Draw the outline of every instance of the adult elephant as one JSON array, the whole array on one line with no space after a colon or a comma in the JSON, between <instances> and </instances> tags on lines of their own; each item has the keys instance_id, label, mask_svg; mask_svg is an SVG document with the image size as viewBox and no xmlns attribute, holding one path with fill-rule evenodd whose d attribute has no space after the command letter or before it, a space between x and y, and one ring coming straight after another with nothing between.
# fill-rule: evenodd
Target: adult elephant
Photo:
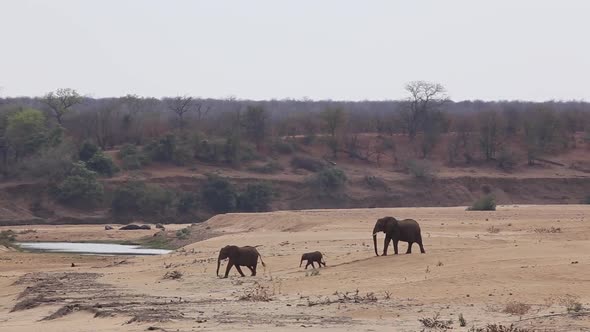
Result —
<instances>
[{"instance_id":1,"label":"adult elephant","mask_svg":"<svg viewBox=\"0 0 590 332\"><path fill-rule=\"evenodd\" d=\"M414 242L419 245L421 253L425 253L422 241L420 226L415 220L411 219L398 220L393 217L385 217L377 220L373 230L373 239L375 252L376 256L379 256L377 249L377 232L385 232L383 256L386 256L388 247L390 241L393 240L394 253L398 255L398 242L403 241L408 243L408 248L406 254L411 253L411 248Z\"/></svg>"},{"instance_id":2,"label":"adult elephant","mask_svg":"<svg viewBox=\"0 0 590 332\"><path fill-rule=\"evenodd\" d=\"M252 276L256 276L256 269L259 256L263 266L265 266L261 256L255 247L249 246L240 247L233 245L229 245L222 248L219 253L217 268L217 276L219 276L220 261L229 258L224 277L227 278L232 267L234 266L243 278L245 276L240 267L241 266L245 266L251 270Z\"/></svg>"}]
</instances>

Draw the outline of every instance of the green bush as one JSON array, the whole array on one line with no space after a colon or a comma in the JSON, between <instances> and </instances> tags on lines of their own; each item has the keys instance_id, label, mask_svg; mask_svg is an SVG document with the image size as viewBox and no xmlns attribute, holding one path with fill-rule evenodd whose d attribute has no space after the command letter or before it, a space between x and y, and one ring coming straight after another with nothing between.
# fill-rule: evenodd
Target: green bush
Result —
<instances>
[{"instance_id":1,"label":"green bush","mask_svg":"<svg viewBox=\"0 0 590 332\"><path fill-rule=\"evenodd\" d=\"M121 160L122 168L126 170L136 170L141 169L144 164L140 155L127 155L121 158Z\"/></svg>"},{"instance_id":2,"label":"green bush","mask_svg":"<svg viewBox=\"0 0 590 332\"><path fill-rule=\"evenodd\" d=\"M176 166L184 166L189 164L193 159L193 153L192 149L188 146L184 145L181 145L176 147L173 153L172 160Z\"/></svg>"},{"instance_id":3,"label":"green bush","mask_svg":"<svg viewBox=\"0 0 590 332\"><path fill-rule=\"evenodd\" d=\"M284 170L283 166L279 163L275 161L271 161L261 166L253 166L247 169L253 172L265 174L272 174L277 173L283 170Z\"/></svg>"},{"instance_id":4,"label":"green bush","mask_svg":"<svg viewBox=\"0 0 590 332\"><path fill-rule=\"evenodd\" d=\"M219 162L223 160L224 150L225 145L221 142L204 140L198 142L195 146L194 151L195 158L201 161L206 162L211 162L215 163Z\"/></svg>"},{"instance_id":5,"label":"green bush","mask_svg":"<svg viewBox=\"0 0 590 332\"><path fill-rule=\"evenodd\" d=\"M126 144L121 147L117 155L121 159L122 167L127 170L134 170L139 169L145 165L149 164L149 158L138 149L136 145L130 144Z\"/></svg>"},{"instance_id":6,"label":"green bush","mask_svg":"<svg viewBox=\"0 0 590 332\"><path fill-rule=\"evenodd\" d=\"M25 175L33 177L50 179L54 181L60 181L64 179L69 172L75 157L77 154L77 149L73 144L66 140L56 146L49 147L34 155L22 161L18 167Z\"/></svg>"},{"instance_id":7,"label":"green bush","mask_svg":"<svg viewBox=\"0 0 590 332\"><path fill-rule=\"evenodd\" d=\"M469 211L495 211L496 209L496 205L495 198L493 195L489 194L482 197L474 202L471 207L468 208Z\"/></svg>"},{"instance_id":8,"label":"green bush","mask_svg":"<svg viewBox=\"0 0 590 332\"><path fill-rule=\"evenodd\" d=\"M85 141L82 145L79 150L79 159L82 161L86 162L90 160L99 150L99 147L95 144L91 142L87 141Z\"/></svg>"},{"instance_id":9,"label":"green bush","mask_svg":"<svg viewBox=\"0 0 590 332\"><path fill-rule=\"evenodd\" d=\"M304 145L309 146L313 145L316 139L316 136L314 135L307 135L303 138L302 142Z\"/></svg>"},{"instance_id":10,"label":"green bush","mask_svg":"<svg viewBox=\"0 0 590 332\"><path fill-rule=\"evenodd\" d=\"M507 171L512 169L516 166L517 162L517 158L516 156L511 150L504 148L498 154L496 158L497 163L498 167L502 169Z\"/></svg>"},{"instance_id":11,"label":"green bush","mask_svg":"<svg viewBox=\"0 0 590 332\"><path fill-rule=\"evenodd\" d=\"M339 169L334 167L330 167L323 170L317 173L313 179L313 183L319 190L323 192L328 191L332 191L340 189L346 184L347 178L344 172Z\"/></svg>"},{"instance_id":12,"label":"green bush","mask_svg":"<svg viewBox=\"0 0 590 332\"><path fill-rule=\"evenodd\" d=\"M6 126L2 134L3 138L11 147L17 157L21 157L34 154L43 146L47 143L47 129L45 125L46 121L44 114L38 110L27 108L6 116Z\"/></svg>"},{"instance_id":13,"label":"green bush","mask_svg":"<svg viewBox=\"0 0 590 332\"><path fill-rule=\"evenodd\" d=\"M426 160L419 160L414 159L406 161L406 167L409 173L417 179L425 180L426 179L430 179L434 177L434 173L432 169L432 166L430 162Z\"/></svg>"},{"instance_id":14,"label":"green bush","mask_svg":"<svg viewBox=\"0 0 590 332\"><path fill-rule=\"evenodd\" d=\"M119 171L118 167L114 163L110 157L106 155L101 151L99 149L86 163L87 168L105 176L112 177L115 173Z\"/></svg>"},{"instance_id":15,"label":"green bush","mask_svg":"<svg viewBox=\"0 0 590 332\"><path fill-rule=\"evenodd\" d=\"M375 190L389 190L389 188L386 182L382 178L375 176L367 175L363 178L365 183L370 189Z\"/></svg>"},{"instance_id":16,"label":"green bush","mask_svg":"<svg viewBox=\"0 0 590 332\"><path fill-rule=\"evenodd\" d=\"M101 200L104 193L103 187L97 180L96 173L86 168L84 162L75 162L72 166L68 176L57 187L56 192L58 201L70 205L92 205Z\"/></svg>"},{"instance_id":17,"label":"green bush","mask_svg":"<svg viewBox=\"0 0 590 332\"><path fill-rule=\"evenodd\" d=\"M173 161L174 152L176 148L177 142L176 137L172 134L168 134L162 138L158 140L153 140L143 148L144 153L148 156L153 160L163 162L169 162Z\"/></svg>"},{"instance_id":18,"label":"green bush","mask_svg":"<svg viewBox=\"0 0 590 332\"><path fill-rule=\"evenodd\" d=\"M10 230L2 230L4 231L0 231L0 246L11 247L13 247L16 239L16 234L14 231Z\"/></svg>"},{"instance_id":19,"label":"green bush","mask_svg":"<svg viewBox=\"0 0 590 332\"><path fill-rule=\"evenodd\" d=\"M209 209L216 213L225 213L235 211L237 204L238 195L234 187L228 180L215 176L208 176L208 177L203 187L201 194L203 200Z\"/></svg>"},{"instance_id":20,"label":"green bush","mask_svg":"<svg viewBox=\"0 0 590 332\"><path fill-rule=\"evenodd\" d=\"M292 143L282 140L278 140L273 143L272 148L273 151L280 154L291 154L295 152L295 148Z\"/></svg>"},{"instance_id":21,"label":"green bush","mask_svg":"<svg viewBox=\"0 0 590 332\"><path fill-rule=\"evenodd\" d=\"M122 216L138 214L145 216L161 216L165 215L171 210L174 205L175 198L173 193L157 185L149 185L143 182L135 181L130 181L115 189L111 203L112 213L117 216Z\"/></svg>"},{"instance_id":22,"label":"green bush","mask_svg":"<svg viewBox=\"0 0 590 332\"><path fill-rule=\"evenodd\" d=\"M304 169L312 172L316 172L320 171L325 168L325 164L323 161L312 158L306 157L297 156L291 159L291 166L296 169Z\"/></svg>"},{"instance_id":23,"label":"green bush","mask_svg":"<svg viewBox=\"0 0 590 332\"><path fill-rule=\"evenodd\" d=\"M189 213L189 212L198 208L198 200L195 194L188 192L183 192L178 195L177 208L178 212L184 214Z\"/></svg>"},{"instance_id":24,"label":"green bush","mask_svg":"<svg viewBox=\"0 0 590 332\"><path fill-rule=\"evenodd\" d=\"M191 231L189 227L187 227L176 231L176 237L181 240L189 239L187 238L191 235Z\"/></svg>"},{"instance_id":25,"label":"green bush","mask_svg":"<svg viewBox=\"0 0 590 332\"><path fill-rule=\"evenodd\" d=\"M240 211L253 212L259 212L268 211L270 208L270 203L272 202L273 194L273 190L271 185L267 183L256 183L254 184L248 184L244 191L239 194L238 201L238 207Z\"/></svg>"}]
</instances>

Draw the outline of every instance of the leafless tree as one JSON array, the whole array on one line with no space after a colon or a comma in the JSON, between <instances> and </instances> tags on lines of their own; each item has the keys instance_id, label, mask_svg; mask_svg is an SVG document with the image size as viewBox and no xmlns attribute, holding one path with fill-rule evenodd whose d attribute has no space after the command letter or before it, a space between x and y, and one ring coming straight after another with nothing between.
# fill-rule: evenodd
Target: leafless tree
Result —
<instances>
[{"instance_id":1,"label":"leafless tree","mask_svg":"<svg viewBox=\"0 0 590 332\"><path fill-rule=\"evenodd\" d=\"M212 108L209 104L206 108L202 103L198 103L195 107L196 118L197 120L197 124L200 128L201 123L209 113Z\"/></svg>"},{"instance_id":2,"label":"leafless tree","mask_svg":"<svg viewBox=\"0 0 590 332\"><path fill-rule=\"evenodd\" d=\"M501 129L501 119L497 111L493 110L487 110L480 113L479 117L480 131L479 129L480 137L480 145L486 160L493 160L502 143L500 139Z\"/></svg>"},{"instance_id":3,"label":"leafless tree","mask_svg":"<svg viewBox=\"0 0 590 332\"><path fill-rule=\"evenodd\" d=\"M405 89L409 92L410 96L407 101L407 109L404 113L405 120L409 137L412 141L414 139L419 130L423 129L424 124L428 117L428 113L437 108L449 100L446 94L446 89L441 84L422 81L414 81L407 84Z\"/></svg>"},{"instance_id":4,"label":"leafless tree","mask_svg":"<svg viewBox=\"0 0 590 332\"><path fill-rule=\"evenodd\" d=\"M82 101L82 97L78 93L77 91L69 88L63 88L48 93L40 100L49 107L53 115L56 119L59 125L63 125L63 116L72 109L71 108Z\"/></svg>"},{"instance_id":5,"label":"leafless tree","mask_svg":"<svg viewBox=\"0 0 590 332\"><path fill-rule=\"evenodd\" d=\"M336 135L336 131L341 127L344 122L344 112L341 108L337 107L333 108L334 107L328 107L321 113L321 117L325 124L331 137L334 138Z\"/></svg>"},{"instance_id":6,"label":"leafless tree","mask_svg":"<svg viewBox=\"0 0 590 332\"><path fill-rule=\"evenodd\" d=\"M183 129L185 124L184 119L184 114L193 110L193 97L187 96L178 96L173 98L168 98L166 99L168 107L171 110L177 115L180 128Z\"/></svg>"}]
</instances>

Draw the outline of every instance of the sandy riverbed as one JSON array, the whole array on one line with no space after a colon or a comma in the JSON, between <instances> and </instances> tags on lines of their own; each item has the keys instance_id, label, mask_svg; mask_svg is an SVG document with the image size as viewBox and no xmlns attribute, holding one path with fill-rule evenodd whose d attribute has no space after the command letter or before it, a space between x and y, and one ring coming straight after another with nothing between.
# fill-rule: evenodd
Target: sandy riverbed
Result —
<instances>
[{"instance_id":1,"label":"sandy riverbed","mask_svg":"<svg viewBox=\"0 0 590 332\"><path fill-rule=\"evenodd\" d=\"M233 214L217 216L206 223L208 227L224 235L192 244L166 256L130 258L31 253L0 251L0 331L144 331L151 327L169 331L217 331L233 329L260 331L321 330L366 331L421 331L424 327L419 319L439 315L439 320L452 320L453 331L467 331L471 326L482 327L489 323L512 324L524 328L563 331L590 330L590 231L590 206L500 206L496 212L468 212L463 208L417 208L299 211L258 214ZM405 255L406 243L401 244L400 256L375 257L370 235L375 219L386 215L415 219L421 224L426 254L420 254L416 246L413 254ZM267 265L266 270L259 266L259 276L239 278L235 269L228 280L215 278L216 257L219 248L227 244L257 245ZM55 239L82 240L75 237L83 233L83 240L99 239L105 232L100 226L51 226ZM317 275L298 267L301 252L320 250L326 254L328 267L320 269ZM531 307L527 312L520 314L505 313L506 304L515 301ZM162 279L165 274L175 270L183 274L179 280ZM577 313L567 313L566 305L580 303L583 308ZM467 320L467 327L459 327L459 313ZM239 300L247 297L271 300L259 301ZM130 232L119 237L133 237Z\"/></svg>"}]
</instances>

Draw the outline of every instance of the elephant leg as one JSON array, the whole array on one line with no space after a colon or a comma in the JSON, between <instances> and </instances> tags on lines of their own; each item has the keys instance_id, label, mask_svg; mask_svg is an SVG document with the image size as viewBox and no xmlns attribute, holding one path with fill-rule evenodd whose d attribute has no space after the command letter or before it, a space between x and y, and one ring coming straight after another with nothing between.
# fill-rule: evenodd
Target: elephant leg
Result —
<instances>
[{"instance_id":1,"label":"elephant leg","mask_svg":"<svg viewBox=\"0 0 590 332\"><path fill-rule=\"evenodd\" d=\"M314 262L312 259L311 264L313 269L315 269L316 268L314 264Z\"/></svg>"},{"instance_id":2,"label":"elephant leg","mask_svg":"<svg viewBox=\"0 0 590 332\"><path fill-rule=\"evenodd\" d=\"M383 256L386 256L387 254L388 246L391 240L392 239L388 236L386 236L384 240L384 243ZM394 248L395 250L395 245ZM397 249L396 252L397 254Z\"/></svg>"},{"instance_id":3,"label":"elephant leg","mask_svg":"<svg viewBox=\"0 0 590 332\"><path fill-rule=\"evenodd\" d=\"M245 276L241 269L239 265L236 265L236 268L242 277L246 277Z\"/></svg>"},{"instance_id":4,"label":"elephant leg","mask_svg":"<svg viewBox=\"0 0 590 332\"><path fill-rule=\"evenodd\" d=\"M306 270L310 264L310 263L308 260L305 267Z\"/></svg>"},{"instance_id":5,"label":"elephant leg","mask_svg":"<svg viewBox=\"0 0 590 332\"><path fill-rule=\"evenodd\" d=\"M326 266L325 260L324 262L320 261L320 264L324 264L323 265L325 268Z\"/></svg>"},{"instance_id":6,"label":"elephant leg","mask_svg":"<svg viewBox=\"0 0 590 332\"><path fill-rule=\"evenodd\" d=\"M424 255L425 251L422 243L421 241L419 242L418 243L418 244L420 248L421 253L423 253Z\"/></svg>"},{"instance_id":7,"label":"elephant leg","mask_svg":"<svg viewBox=\"0 0 590 332\"><path fill-rule=\"evenodd\" d=\"M408 248L406 252L406 254L411 254L411 250L413 243L414 242L408 242Z\"/></svg>"},{"instance_id":8,"label":"elephant leg","mask_svg":"<svg viewBox=\"0 0 590 332\"><path fill-rule=\"evenodd\" d=\"M255 268L256 267L251 266L247 266L247 268L251 271L251 275L254 276L256 275Z\"/></svg>"},{"instance_id":9,"label":"elephant leg","mask_svg":"<svg viewBox=\"0 0 590 332\"><path fill-rule=\"evenodd\" d=\"M229 273L233 265L233 262L229 261L227 266L226 269L225 273L224 278L228 278Z\"/></svg>"},{"instance_id":10,"label":"elephant leg","mask_svg":"<svg viewBox=\"0 0 590 332\"><path fill-rule=\"evenodd\" d=\"M398 246L399 240L395 239L394 241L393 239L394 253L396 256L398 253Z\"/></svg>"}]
</instances>

